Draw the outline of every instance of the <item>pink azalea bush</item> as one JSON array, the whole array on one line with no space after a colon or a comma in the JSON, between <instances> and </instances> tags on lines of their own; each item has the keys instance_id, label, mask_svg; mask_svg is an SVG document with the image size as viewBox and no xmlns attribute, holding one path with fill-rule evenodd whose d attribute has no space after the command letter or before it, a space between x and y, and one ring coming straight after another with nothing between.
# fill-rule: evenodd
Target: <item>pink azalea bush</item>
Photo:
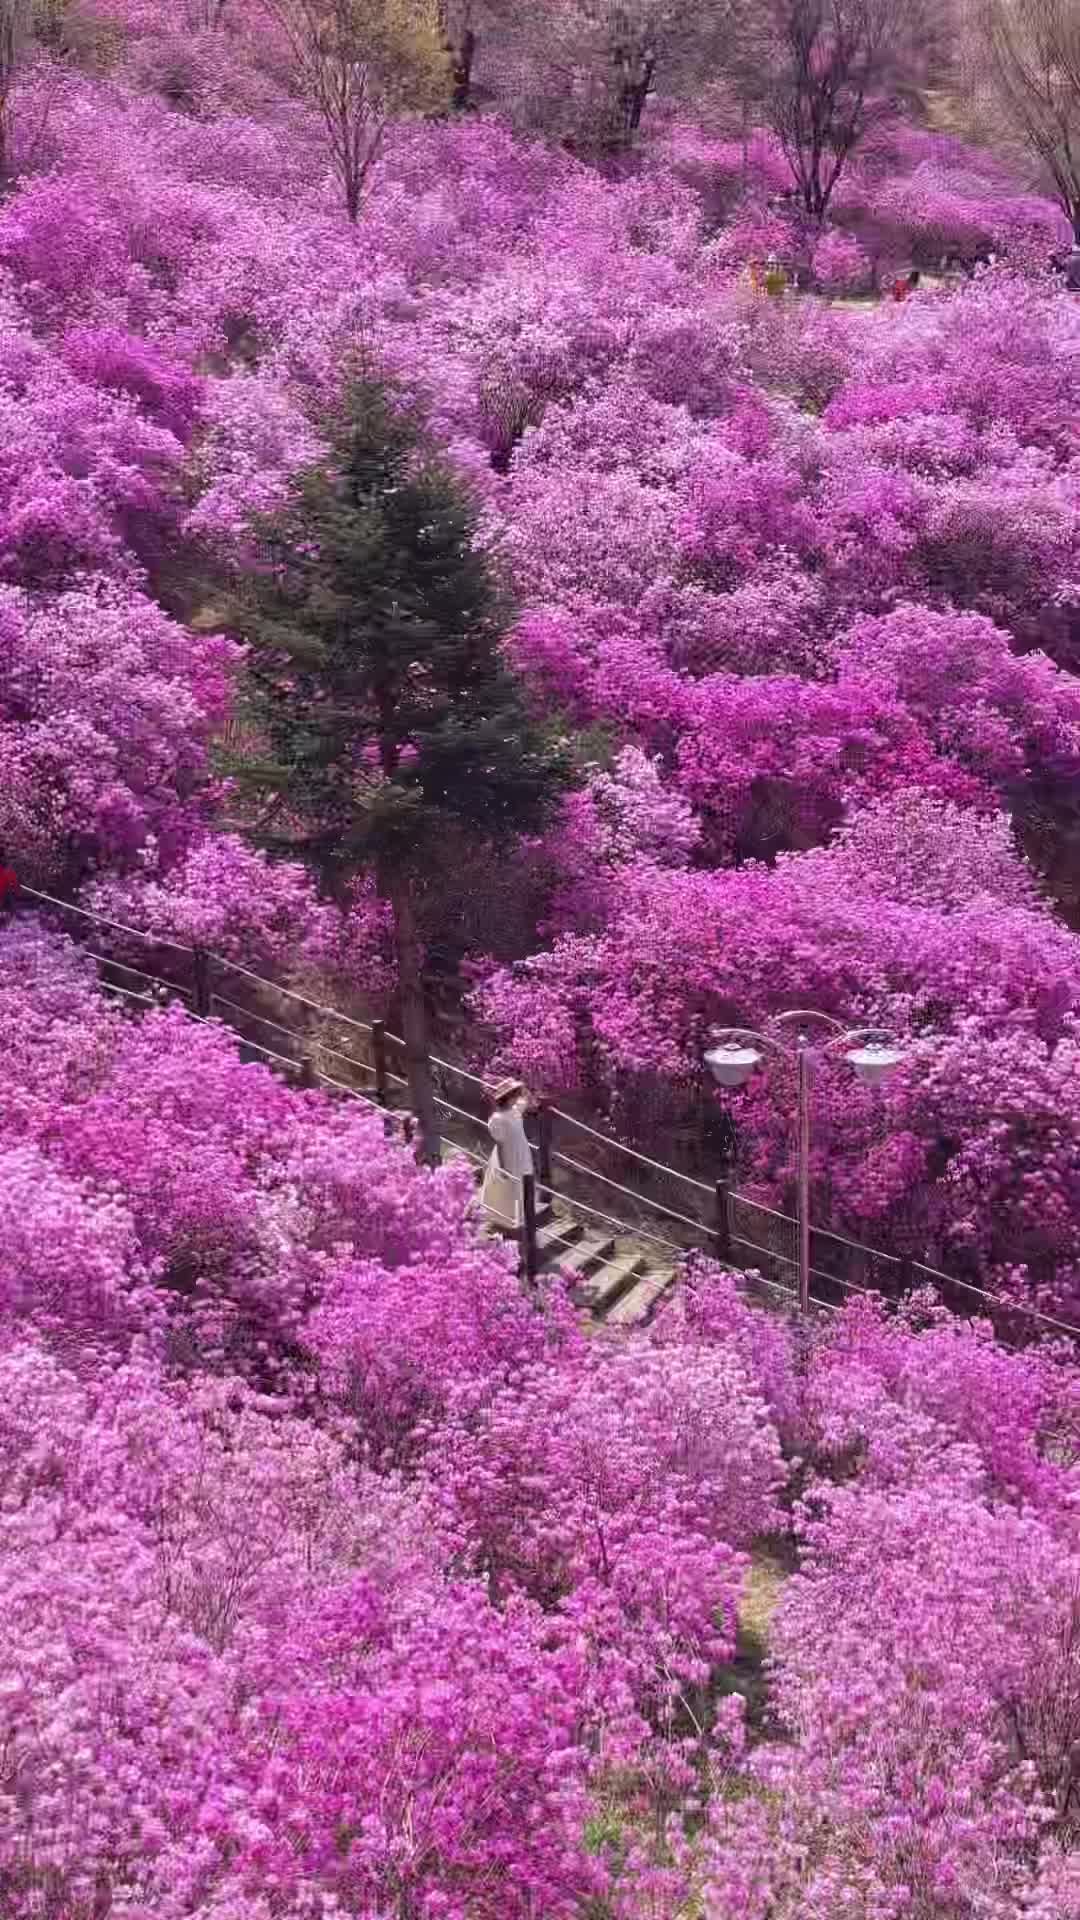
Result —
<instances>
[{"instance_id":1,"label":"pink azalea bush","mask_svg":"<svg viewBox=\"0 0 1080 1920\"><path fill-rule=\"evenodd\" d=\"M83 573L113 573L137 582L143 569L159 570L178 527L183 446L191 427L199 385L185 369L121 333L73 331L64 357L32 339L24 318L21 330L6 333L0 389L0 411L4 419L4 454L0 470L5 529L0 554L0 570L6 580L31 589L71 587ZM88 270L87 260L76 260L80 274Z\"/></svg>"},{"instance_id":2,"label":"pink azalea bush","mask_svg":"<svg viewBox=\"0 0 1080 1920\"><path fill-rule=\"evenodd\" d=\"M700 1682L730 1647L745 1544L774 1514L783 1463L766 1411L735 1354L702 1365L688 1349L672 1432L671 1354L596 1349L554 1298L545 1317L520 1295L509 1260L467 1224L472 1182L456 1173L420 1174L373 1116L281 1088L263 1068L241 1066L227 1037L163 1013L135 1025L101 1006L73 951L19 923L4 933L5 977L22 1032L45 993L52 1052L29 1052L24 1096L2 1145L7 1199L0 1355L6 1749L4 1882L12 1914L30 1915L44 1894L75 1912L149 1904L179 1915L193 1899L219 1910L263 1882L344 1905L404 1883L435 1901L464 1886L476 1911L574 1910L607 1876L583 1838L593 1781L670 1736L671 1687ZM513 1491L555 1394L577 1406L547 1467L547 1496L567 1542L504 1547L521 1570L516 1597L469 1579L480 1487L503 1484L505 1525L528 1528ZM631 1390L636 1411L621 1466L608 1456ZM666 1635L655 1676L640 1665L655 1632Z\"/></svg>"},{"instance_id":3,"label":"pink azalea bush","mask_svg":"<svg viewBox=\"0 0 1080 1920\"><path fill-rule=\"evenodd\" d=\"M801 1338L742 1297L733 1276L704 1261L652 1330L614 1340L585 1333L555 1290L539 1312L468 1220L469 1180L420 1172L364 1113L292 1091L237 1059L228 1037L161 1013L134 1025L103 1004L75 951L23 919L2 934L6 1008L27 1049L9 1076L0 1143L7 1199L0 1355L0 1566L5 1654L4 1888L12 1914L147 1911L334 1913L408 1892L422 1910L577 1915L602 1896L629 1915L691 1898L722 1920L797 1898L823 1914L837 1900L880 1914L1024 1910L1068 1894L1075 1648L1076 1362L1063 1351L1012 1353L928 1302L897 1321L866 1305ZM769 1703L784 1738L751 1733L735 1696L716 1697L734 1650L749 1548L787 1530L801 1553L770 1630ZM802 1504L789 1511L780 1434L801 1459Z\"/></svg>"},{"instance_id":4,"label":"pink azalea bush","mask_svg":"<svg viewBox=\"0 0 1080 1920\"><path fill-rule=\"evenodd\" d=\"M509 656L579 758L582 780L545 836L431 885L423 932L479 966L488 1058L581 1098L666 1158L655 1113L700 1109L707 1029L812 1002L842 1022L883 1021L903 1039L905 1064L879 1094L826 1070L816 1080L813 1216L986 1288L1010 1337L1030 1334L1025 1307L1080 1314L1080 979L1070 859L1077 844L1080 316L1043 272L1061 221L982 152L916 125L883 123L846 170L814 256L781 196L791 176L774 138L653 102L635 163L606 173L486 112L390 129L354 229L342 218L322 137L263 13L246 2L83 0L18 75L0 233L0 844L21 875L165 939L383 1010L395 986L385 905L365 875L342 911L239 839L216 758L240 662L221 611L258 514L319 450L318 412L359 350L417 399L480 504L483 539L518 595ZM176 1008L134 1022L96 990L93 968L27 907L0 928L0 1909L13 1920L585 1920L778 1920L1062 1920L1077 1909L1077 1370L1070 1348L1004 1345L921 1298L899 1319L869 1304L799 1332L749 1303L737 1277L700 1260L650 1328L619 1338L583 1328L560 1281L527 1299L508 1250L480 1234L468 1170L419 1171L370 1108L292 1089ZM745 268L771 252L841 294L956 250L1002 256L963 287L878 306L758 296ZM767 1202L791 1210L790 1085L780 1071L736 1096L747 1179ZM763 1666L750 1621L764 1535L786 1565Z\"/></svg>"},{"instance_id":5,"label":"pink azalea bush","mask_svg":"<svg viewBox=\"0 0 1080 1920\"><path fill-rule=\"evenodd\" d=\"M812 269L815 280L825 291L837 294L850 294L866 290L873 277L872 263L865 250L853 236L834 228L826 232L815 248L812 257Z\"/></svg>"},{"instance_id":6,"label":"pink azalea bush","mask_svg":"<svg viewBox=\"0 0 1080 1920\"><path fill-rule=\"evenodd\" d=\"M74 883L96 867L127 867L151 842L166 854L182 850L209 776L209 735L224 717L236 647L222 637L195 638L172 620L153 601L113 579L92 576L61 594L42 599L10 586L0 594L6 669L0 696L0 761L3 767L0 831L27 874L45 883Z\"/></svg>"},{"instance_id":7,"label":"pink azalea bush","mask_svg":"<svg viewBox=\"0 0 1080 1920\"><path fill-rule=\"evenodd\" d=\"M911 1256L980 1281L1068 1303L1076 1294L1073 1065L1078 992L1072 938L1028 895L1017 906L980 887L973 897L951 897L952 812L933 820L933 861L918 810L897 819L918 884L893 890L891 863L882 871L840 849L784 856L772 872L760 865L719 872L665 872L644 865L624 877L617 910L600 932L562 935L548 954L487 978L476 999L499 1041L501 1059L548 1087L589 1091L624 1128L642 1128L655 1075L673 1079L690 1107L706 1097L701 1060L712 1024L759 1022L793 1002L783 967L793 952L800 956L798 998L848 1023L877 1023L909 1035L909 1058L883 1094L870 1094L835 1068L818 1076L814 1172L818 1213L864 1241L894 1240ZM752 1172L771 1204L793 1202L789 1082L779 1070L754 1078L735 1103L740 1124L753 1141Z\"/></svg>"},{"instance_id":8,"label":"pink azalea bush","mask_svg":"<svg viewBox=\"0 0 1080 1920\"><path fill-rule=\"evenodd\" d=\"M904 1325L869 1307L851 1308L817 1344L807 1371L803 1444L816 1471L796 1520L803 1548L799 1573L786 1584L771 1631L772 1704L785 1738L748 1751L720 1740L712 1760L716 1785L702 1841L679 1851L706 1914L763 1916L794 1902L794 1910L933 1915L1040 1911L1050 1885L1068 1897L1076 1688L1075 1369L1070 1356L1005 1354L986 1329L964 1327L933 1305ZM1042 1876L1029 1864L1045 1848Z\"/></svg>"},{"instance_id":9,"label":"pink azalea bush","mask_svg":"<svg viewBox=\"0 0 1080 1920\"><path fill-rule=\"evenodd\" d=\"M162 863L160 841L141 849L141 863L127 873L98 878L83 890L91 908L155 938L201 949L227 962L234 960L277 980L312 970L330 991L344 992L358 983L380 1013L390 1001L395 982L389 909L369 879L360 881L340 906L319 899L307 873L298 863L272 862L234 834L201 830L191 836L181 856Z\"/></svg>"},{"instance_id":10,"label":"pink azalea bush","mask_svg":"<svg viewBox=\"0 0 1080 1920\"><path fill-rule=\"evenodd\" d=\"M791 1732L791 1744L758 1757L739 1801L715 1800L705 1856L703 1910L720 1917L739 1911L759 1919L795 1900L809 1913L859 1911L876 1916L1013 1913L1030 1880L1023 1861L1061 1818L1061 1780L1070 1773L1071 1719L1059 1686L1075 1699L1072 1659L1077 1567L1037 1518L988 1508L971 1495L962 1469L943 1464L934 1480L890 1494L833 1488L806 1529L805 1569L789 1583L775 1630L778 1712Z\"/></svg>"}]
</instances>

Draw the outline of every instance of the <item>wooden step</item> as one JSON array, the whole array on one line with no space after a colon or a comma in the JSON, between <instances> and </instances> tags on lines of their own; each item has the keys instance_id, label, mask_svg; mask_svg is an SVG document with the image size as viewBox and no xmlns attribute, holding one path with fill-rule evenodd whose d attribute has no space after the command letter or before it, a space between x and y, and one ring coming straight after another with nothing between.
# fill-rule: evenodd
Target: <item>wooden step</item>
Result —
<instances>
[{"instance_id":1,"label":"wooden step","mask_svg":"<svg viewBox=\"0 0 1080 1920\"><path fill-rule=\"evenodd\" d=\"M586 1278L580 1289L581 1298L595 1314L602 1316L608 1314L618 1300L631 1284L647 1271L646 1257L639 1248L626 1253L617 1254L606 1262L595 1272Z\"/></svg>"},{"instance_id":2,"label":"wooden step","mask_svg":"<svg viewBox=\"0 0 1080 1920\"><path fill-rule=\"evenodd\" d=\"M564 1253L557 1254L553 1262L561 1271L575 1275L583 1275L586 1269L605 1263L615 1251L613 1241L598 1236L586 1234Z\"/></svg>"},{"instance_id":3,"label":"wooden step","mask_svg":"<svg viewBox=\"0 0 1080 1920\"><path fill-rule=\"evenodd\" d=\"M549 1265L574 1246L582 1230L580 1222L571 1216L550 1212L541 1226L538 1221L537 1246L542 1262Z\"/></svg>"},{"instance_id":4,"label":"wooden step","mask_svg":"<svg viewBox=\"0 0 1080 1920\"><path fill-rule=\"evenodd\" d=\"M674 1272L666 1269L650 1271L635 1282L617 1301L605 1317L605 1325L629 1326L644 1324L652 1314L658 1302L674 1282Z\"/></svg>"}]
</instances>

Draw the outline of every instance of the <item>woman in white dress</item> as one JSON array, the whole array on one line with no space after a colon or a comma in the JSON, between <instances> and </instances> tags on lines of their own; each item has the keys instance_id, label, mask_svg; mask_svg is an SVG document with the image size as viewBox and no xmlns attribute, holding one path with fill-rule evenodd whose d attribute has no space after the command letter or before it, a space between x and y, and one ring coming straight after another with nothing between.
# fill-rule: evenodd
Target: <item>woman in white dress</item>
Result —
<instances>
[{"instance_id":1,"label":"woman in white dress","mask_svg":"<svg viewBox=\"0 0 1080 1920\"><path fill-rule=\"evenodd\" d=\"M501 1228L517 1231L521 1226L523 1214L523 1177L533 1172L533 1154L523 1126L528 1100L526 1090L521 1082L513 1078L502 1081L494 1090L494 1109L488 1123L488 1130L494 1143L481 1190L481 1206Z\"/></svg>"}]
</instances>

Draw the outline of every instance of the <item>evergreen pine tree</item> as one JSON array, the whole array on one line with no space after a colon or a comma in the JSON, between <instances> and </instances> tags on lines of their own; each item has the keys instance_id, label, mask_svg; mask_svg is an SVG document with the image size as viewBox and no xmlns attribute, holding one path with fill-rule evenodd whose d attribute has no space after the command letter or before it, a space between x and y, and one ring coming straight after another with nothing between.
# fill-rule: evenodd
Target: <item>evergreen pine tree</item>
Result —
<instances>
[{"instance_id":1,"label":"evergreen pine tree","mask_svg":"<svg viewBox=\"0 0 1080 1920\"><path fill-rule=\"evenodd\" d=\"M464 842L492 844L538 828L569 777L565 762L544 742L502 657L506 610L465 498L428 444L420 425L377 381L355 380L328 431L329 457L296 478L282 510L260 522L258 561L241 583L234 622L250 648L246 680L247 719L260 747L235 769L240 785L260 802L254 835L270 852L306 859L324 890L340 898L360 870L373 867L394 919L408 1077L425 1159L439 1158L416 908L425 875Z\"/></svg>"}]
</instances>

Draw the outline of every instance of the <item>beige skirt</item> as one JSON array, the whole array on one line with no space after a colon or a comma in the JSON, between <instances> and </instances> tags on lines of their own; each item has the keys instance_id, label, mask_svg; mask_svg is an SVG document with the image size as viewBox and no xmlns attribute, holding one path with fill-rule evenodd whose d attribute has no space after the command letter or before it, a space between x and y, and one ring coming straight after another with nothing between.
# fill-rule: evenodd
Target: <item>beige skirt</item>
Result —
<instances>
[{"instance_id":1,"label":"beige skirt","mask_svg":"<svg viewBox=\"0 0 1080 1920\"><path fill-rule=\"evenodd\" d=\"M489 1159L480 1194L480 1207L497 1225L508 1230L518 1231L522 1223L523 1207L523 1181L507 1174L499 1163L498 1150L494 1149Z\"/></svg>"}]
</instances>

